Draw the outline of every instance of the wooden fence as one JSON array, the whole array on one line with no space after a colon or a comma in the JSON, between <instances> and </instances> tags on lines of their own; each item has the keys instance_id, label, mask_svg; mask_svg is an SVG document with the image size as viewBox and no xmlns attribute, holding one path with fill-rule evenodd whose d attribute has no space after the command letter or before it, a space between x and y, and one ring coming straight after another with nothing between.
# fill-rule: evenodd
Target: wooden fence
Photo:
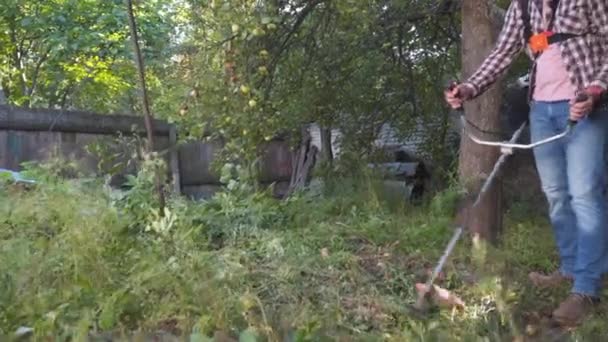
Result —
<instances>
[{"instance_id":1,"label":"wooden fence","mask_svg":"<svg viewBox=\"0 0 608 342\"><path fill-rule=\"evenodd\" d=\"M145 135L145 128L142 119L133 116L117 115L100 115L86 112L51 110L26 109L4 105L0 105L0 167L15 170L19 170L23 162L32 161L44 161L58 154L77 162L83 167L83 171L96 171L99 159L87 152L86 146L95 142L112 142L117 134L132 135ZM166 149L170 146L170 133L173 127L164 122L156 120L155 125L155 134L159 148Z\"/></svg>"},{"instance_id":2,"label":"wooden fence","mask_svg":"<svg viewBox=\"0 0 608 342\"><path fill-rule=\"evenodd\" d=\"M220 175L213 167L218 154L223 146L218 142L192 142L179 146L179 166L182 190L185 195L197 198L210 196L221 188ZM272 140L260 147L262 152L259 164L259 182L264 186L274 185L274 194L280 197L285 194L289 185L292 169L293 153L286 142L279 140Z\"/></svg>"},{"instance_id":3,"label":"wooden fence","mask_svg":"<svg viewBox=\"0 0 608 342\"><path fill-rule=\"evenodd\" d=\"M54 156L59 155L77 162L84 172L99 172L99 158L88 152L86 147L91 144L100 142L115 149L121 149L116 138L118 134L129 136L136 135L145 136L143 118L123 115L101 115L88 112L32 109L26 109L0 104L0 168L19 170L23 162L34 161L44 161ZM223 146L217 142L192 142L178 146L176 142L177 133L174 126L160 120L154 120L154 133L158 150L170 151L164 155L169 166L170 176L174 180L175 190L195 198L206 197L221 189L220 175L214 172L213 165L217 155ZM273 140L261 147L263 153L260 162L260 182L267 185L275 184L275 193L280 196L288 187L292 168L292 152L286 143L280 140ZM133 171L126 168L125 172Z\"/></svg>"}]
</instances>

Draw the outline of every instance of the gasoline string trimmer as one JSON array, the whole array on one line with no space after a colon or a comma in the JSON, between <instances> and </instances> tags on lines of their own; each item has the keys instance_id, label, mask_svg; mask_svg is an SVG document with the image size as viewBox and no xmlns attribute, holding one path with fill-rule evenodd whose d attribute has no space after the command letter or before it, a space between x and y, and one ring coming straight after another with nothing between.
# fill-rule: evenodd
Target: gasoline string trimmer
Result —
<instances>
[{"instance_id":1,"label":"gasoline string trimmer","mask_svg":"<svg viewBox=\"0 0 608 342\"><path fill-rule=\"evenodd\" d=\"M505 142L484 140L476 136L466 128L468 123L461 108L458 109L463 127L462 133L478 145L496 147L500 148L500 156L496 162L490 175L486 178L469 211L477 207L497 176L502 166L509 156L513 154L514 150L527 150L559 140L569 135L576 124L576 121L569 120L565 130L560 133L533 143L527 144L521 144L517 143L522 133L527 125L526 121L515 131L510 140ZM466 224L456 227L456 228L443 253L424 286L423 290L419 292L418 298L415 304L410 307L415 314L424 314L428 308L427 301L436 279L443 269L447 260L448 259L457 243L466 229ZM581 93L576 97L576 102L582 102L588 99L587 94ZM448 90L452 90L455 85L452 85Z\"/></svg>"}]
</instances>

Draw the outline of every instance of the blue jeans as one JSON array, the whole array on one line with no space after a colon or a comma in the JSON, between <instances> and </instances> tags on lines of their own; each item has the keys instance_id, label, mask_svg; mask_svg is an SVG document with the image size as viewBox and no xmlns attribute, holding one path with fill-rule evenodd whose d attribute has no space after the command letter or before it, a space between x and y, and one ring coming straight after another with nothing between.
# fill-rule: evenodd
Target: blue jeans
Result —
<instances>
[{"instance_id":1,"label":"blue jeans","mask_svg":"<svg viewBox=\"0 0 608 342\"><path fill-rule=\"evenodd\" d=\"M573 276L574 284L572 292L595 296L599 296L601 277L608 265L608 231L606 215L605 184L605 145L608 129L608 111L604 109L596 111L576 125L570 136L558 141L537 147L534 152L537 167L541 181L542 187L549 204L549 215L554 231L556 242L559 250L561 266L560 270L564 275ZM569 101L558 102L532 102L530 118L531 134L532 141L538 141L561 132L566 128L569 112Z\"/></svg>"}]
</instances>

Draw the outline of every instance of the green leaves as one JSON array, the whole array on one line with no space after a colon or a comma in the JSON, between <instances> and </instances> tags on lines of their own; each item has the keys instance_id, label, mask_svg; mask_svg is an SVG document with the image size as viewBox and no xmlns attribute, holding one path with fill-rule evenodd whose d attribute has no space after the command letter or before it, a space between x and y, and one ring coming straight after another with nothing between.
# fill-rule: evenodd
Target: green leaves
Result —
<instances>
[{"instance_id":1,"label":"green leaves","mask_svg":"<svg viewBox=\"0 0 608 342\"><path fill-rule=\"evenodd\" d=\"M229 156L252 162L260 145L278 135L287 136L297 142L301 126L316 121L325 126L340 129L344 135L342 150L351 150L362 159L371 154L370 148L383 123L389 123L403 135L409 134L418 119L426 116L430 122L442 121L441 92L435 90L446 72L454 68L453 55L446 54L444 43L448 41L451 27L431 15L408 22L413 13L432 13L431 2L407 1L400 2L346 0L311 2L233 1L192 1L187 2L192 10L184 14L188 23L183 42L189 51L165 81L170 88L159 99L158 110L180 126L183 135L220 137L226 140ZM200 97L189 97L184 94L195 87ZM440 142L443 130L433 130Z\"/></svg>"},{"instance_id":2,"label":"green leaves","mask_svg":"<svg viewBox=\"0 0 608 342\"><path fill-rule=\"evenodd\" d=\"M119 318L120 313L120 307L117 302L119 298L115 295L108 298L101 306L101 310L98 318L98 322L101 329L105 331L112 329L117 323Z\"/></svg>"},{"instance_id":3,"label":"green leaves","mask_svg":"<svg viewBox=\"0 0 608 342\"><path fill-rule=\"evenodd\" d=\"M0 12L0 45L5 48L0 48L0 81L9 95L7 101L19 105L39 107L72 107L100 112L132 112L129 102L133 92L134 68L130 50L126 45L128 34L124 1L72 1L50 0L46 1L5 1ZM147 52L146 61L151 75L158 71L157 67L165 65L166 51L169 44L172 27L170 11L161 9L167 7L164 1L147 1L140 3L138 10L141 20L142 38L148 47L154 47L154 51L143 49Z\"/></svg>"},{"instance_id":4,"label":"green leaves","mask_svg":"<svg viewBox=\"0 0 608 342\"><path fill-rule=\"evenodd\" d=\"M21 19L21 24L23 27L27 27L31 25L33 22L33 18L29 17L28 17Z\"/></svg>"},{"instance_id":5,"label":"green leaves","mask_svg":"<svg viewBox=\"0 0 608 342\"><path fill-rule=\"evenodd\" d=\"M417 119L424 117L429 122L441 121L444 109L440 103L442 77L455 69L457 48L451 46L455 16L417 16L433 9L431 1L304 1L150 0L137 2L136 11L155 116L176 123L183 138L220 137L227 141L228 157L254 163L261 144L277 136L286 136L297 142L301 126L313 122L341 130L345 138L341 147L362 158L371 155L370 148L382 124L389 123L404 136L410 133ZM6 0L0 11L0 80L13 104L37 107L62 107L109 113L138 113L140 108L136 100L135 71L131 51L127 44L129 38L123 1ZM442 142L442 129L432 131L439 137L428 140ZM446 144L432 143L433 149L439 150ZM15 57L15 52L21 45L24 49Z\"/></svg>"}]
</instances>

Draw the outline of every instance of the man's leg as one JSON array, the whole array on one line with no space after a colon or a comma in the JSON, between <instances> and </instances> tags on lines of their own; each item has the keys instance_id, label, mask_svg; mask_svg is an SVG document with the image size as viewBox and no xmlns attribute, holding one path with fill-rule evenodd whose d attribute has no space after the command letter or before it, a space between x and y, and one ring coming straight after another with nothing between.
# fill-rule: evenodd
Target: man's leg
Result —
<instances>
[{"instance_id":1,"label":"man's leg","mask_svg":"<svg viewBox=\"0 0 608 342\"><path fill-rule=\"evenodd\" d=\"M605 155L604 151L608 119L608 113L598 111L578 123L569 140L566 151L568 167L568 175L569 189L572 199L571 203L577 220L577 256L574 270L575 280L573 292L593 296L599 296L601 277L605 267L608 236L606 214L605 183Z\"/></svg>"},{"instance_id":2,"label":"man's leg","mask_svg":"<svg viewBox=\"0 0 608 342\"><path fill-rule=\"evenodd\" d=\"M571 293L559 306L553 313L553 318L561 324L570 325L579 325L591 311L598 299L601 282L601 276L604 270L608 238L608 233L606 225L606 214L604 170L604 149L608 119L608 113L596 111L587 118L579 122L567 141L566 152L568 171L569 192L571 196L571 205L576 217L577 241L576 261L574 271L574 285ZM565 122L569 114L569 105L565 104L556 109L560 122Z\"/></svg>"},{"instance_id":3,"label":"man's leg","mask_svg":"<svg viewBox=\"0 0 608 342\"><path fill-rule=\"evenodd\" d=\"M573 277L576 260L577 240L576 219L570 203L570 196L568 192L568 184L565 141L557 141L534 148L534 153L537 169L540 177L542 188L549 203L549 217L552 224L560 256L560 274L567 277ZM531 134L532 141L538 141L555 135L563 131L565 123L558 123L554 116L556 104L537 102L532 105L530 118ZM531 273L531 279L536 282Z\"/></svg>"}]
</instances>

